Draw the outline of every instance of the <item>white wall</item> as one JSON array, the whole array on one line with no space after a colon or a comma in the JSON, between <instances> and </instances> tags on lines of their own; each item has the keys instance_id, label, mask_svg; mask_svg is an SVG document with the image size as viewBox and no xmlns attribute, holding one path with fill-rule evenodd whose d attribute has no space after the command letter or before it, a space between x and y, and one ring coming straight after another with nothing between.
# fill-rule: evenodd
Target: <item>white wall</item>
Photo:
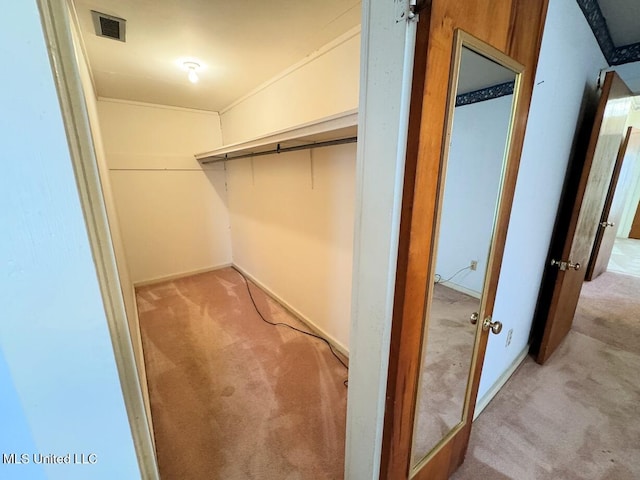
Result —
<instances>
[{"instance_id":1,"label":"white wall","mask_svg":"<svg viewBox=\"0 0 640 480\"><path fill-rule=\"evenodd\" d=\"M640 200L640 156L636 157L635 161L627 166L624 171L629 177L627 180L629 186L623 209L621 220L617 232L617 236L623 238L628 238ZM620 185L624 180L622 177L618 185Z\"/></svg>"},{"instance_id":2,"label":"white wall","mask_svg":"<svg viewBox=\"0 0 640 480\"><path fill-rule=\"evenodd\" d=\"M310 323L314 324L346 351L348 347L353 239L355 168L355 144L344 145L227 162L231 224L233 243L233 262L253 277Z\"/></svg>"},{"instance_id":3,"label":"white wall","mask_svg":"<svg viewBox=\"0 0 640 480\"><path fill-rule=\"evenodd\" d=\"M341 349L348 352L355 189L355 144L302 151L226 162L228 172L229 206L233 259L234 263L297 314L333 341ZM359 72L359 30L355 29L326 46L234 104L221 115L222 134L226 144L249 139L355 108L358 104Z\"/></svg>"},{"instance_id":4,"label":"white wall","mask_svg":"<svg viewBox=\"0 0 640 480\"><path fill-rule=\"evenodd\" d=\"M360 41L359 28L356 28L327 45L233 104L221 112L223 139L225 144L235 143L353 109L358 107Z\"/></svg>"},{"instance_id":5,"label":"white wall","mask_svg":"<svg viewBox=\"0 0 640 480\"><path fill-rule=\"evenodd\" d=\"M219 118L216 113L145 104L99 99L98 110L111 183L132 280L136 284L197 272L229 264L231 260L231 248L225 186L225 173L222 165L209 166L205 172L192 155L221 146Z\"/></svg>"},{"instance_id":6,"label":"white wall","mask_svg":"<svg viewBox=\"0 0 640 480\"><path fill-rule=\"evenodd\" d=\"M494 319L502 322L504 327L501 336L490 335L481 381L478 399L482 402L484 396L527 347L539 290L566 170L581 111L581 105L585 92L594 93L599 70L608 66L588 25L576 2L563 0L550 0L518 178L494 312ZM513 337L510 345L505 347L509 329L513 329Z\"/></svg>"},{"instance_id":7,"label":"white wall","mask_svg":"<svg viewBox=\"0 0 640 480\"><path fill-rule=\"evenodd\" d=\"M7 10L7 24L0 34L0 61L21 75L3 75L0 93L0 149L5 160L0 181L0 270L0 300L3 309L0 321L0 399L3 421L0 436L0 453L97 453L98 461L94 466L48 465L44 467L0 464L0 478L95 479L140 478L132 437L125 409L104 310L79 199L36 2L19 2Z\"/></svg>"},{"instance_id":8,"label":"white wall","mask_svg":"<svg viewBox=\"0 0 640 480\"><path fill-rule=\"evenodd\" d=\"M436 270L442 281L452 278L446 285L470 294L479 298L483 287L498 198L513 99L513 94L455 108L445 184L445 191L441 215ZM469 266L472 260L478 261L477 270L460 270Z\"/></svg>"},{"instance_id":9,"label":"white wall","mask_svg":"<svg viewBox=\"0 0 640 480\"><path fill-rule=\"evenodd\" d=\"M636 95L640 94L640 61L639 61L629 63L612 67L621 77L627 85Z\"/></svg>"},{"instance_id":10,"label":"white wall","mask_svg":"<svg viewBox=\"0 0 640 480\"><path fill-rule=\"evenodd\" d=\"M632 107L628 119L628 125L640 129L640 96L638 96L633 98ZM640 66L640 62L637 62L639 66Z\"/></svg>"},{"instance_id":11,"label":"white wall","mask_svg":"<svg viewBox=\"0 0 640 480\"><path fill-rule=\"evenodd\" d=\"M635 159L631 158L625 158L617 187L614 203L622 202L623 208L619 226L617 228L616 236L622 238L628 238L638 205L640 201L640 154ZM636 131L640 128L640 110L633 108L629 116L628 122L629 126L636 127L633 135L637 135ZM619 190L626 191L626 198L618 198Z\"/></svg>"},{"instance_id":12,"label":"white wall","mask_svg":"<svg viewBox=\"0 0 640 480\"><path fill-rule=\"evenodd\" d=\"M615 236L622 238L628 238L634 217L640 201L640 156L634 159L625 160L617 188L626 183L626 188L627 194L625 199L619 199L615 197L614 202L623 201L624 206L620 222ZM628 125L640 130L640 109L633 107L629 115ZM629 65L635 66L640 78L640 61ZM625 65L615 67L616 71ZM637 104L638 98L635 99Z\"/></svg>"}]
</instances>

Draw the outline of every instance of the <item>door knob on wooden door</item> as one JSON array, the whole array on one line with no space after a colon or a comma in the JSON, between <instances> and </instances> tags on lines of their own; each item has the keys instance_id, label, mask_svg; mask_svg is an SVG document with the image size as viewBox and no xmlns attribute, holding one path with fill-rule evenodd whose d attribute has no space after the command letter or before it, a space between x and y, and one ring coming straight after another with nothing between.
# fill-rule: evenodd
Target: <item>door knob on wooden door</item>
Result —
<instances>
[{"instance_id":1,"label":"door knob on wooden door","mask_svg":"<svg viewBox=\"0 0 640 480\"><path fill-rule=\"evenodd\" d=\"M476 325L478 321L479 317L479 313L477 312L473 312L470 316L470 322L472 325Z\"/></svg>"},{"instance_id":2,"label":"door knob on wooden door","mask_svg":"<svg viewBox=\"0 0 640 480\"><path fill-rule=\"evenodd\" d=\"M492 333L497 335L498 334L502 331L502 327L503 327L502 323L498 321L492 321L492 319L489 315L489 317L485 318L483 322L483 330L486 331L490 329Z\"/></svg>"},{"instance_id":3,"label":"door knob on wooden door","mask_svg":"<svg viewBox=\"0 0 640 480\"><path fill-rule=\"evenodd\" d=\"M614 227L615 225L615 223L613 222L604 221L600 223L600 226L605 227L603 228L610 227Z\"/></svg>"},{"instance_id":4,"label":"door knob on wooden door","mask_svg":"<svg viewBox=\"0 0 640 480\"><path fill-rule=\"evenodd\" d=\"M575 264L571 262L571 260L564 262L566 261L560 261L553 259L552 259L550 263L551 266L558 266L561 271L564 271L568 269L579 270L580 270L581 266L581 264L577 262Z\"/></svg>"}]
</instances>

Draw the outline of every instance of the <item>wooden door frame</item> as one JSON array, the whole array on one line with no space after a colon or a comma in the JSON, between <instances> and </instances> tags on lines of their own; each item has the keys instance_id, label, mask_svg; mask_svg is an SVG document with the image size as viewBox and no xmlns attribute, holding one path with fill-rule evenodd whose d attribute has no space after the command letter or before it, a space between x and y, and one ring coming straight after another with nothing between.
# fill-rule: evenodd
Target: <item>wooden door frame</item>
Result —
<instances>
[{"instance_id":1,"label":"wooden door frame","mask_svg":"<svg viewBox=\"0 0 640 480\"><path fill-rule=\"evenodd\" d=\"M37 0L52 67L52 72L60 104L82 210L90 243L114 353L115 360L142 479L157 480L159 475L151 429L147 416L136 364L109 225L107 217L94 144L71 34L71 27L66 1L46 0Z\"/></svg>"},{"instance_id":2,"label":"wooden door frame","mask_svg":"<svg viewBox=\"0 0 640 480\"><path fill-rule=\"evenodd\" d=\"M445 1L433 0L428 14L422 15L418 29L405 175L393 315L380 475L380 479L407 479L411 469L411 448L423 335L425 306L433 236L440 166L445 128L444 114L448 98L451 53L454 32L458 27L501 51L525 66L513 129L508 170L505 174L503 196L495 233L496 248L485 295L487 304L492 305L495 298L520 159L548 4L548 0L494 0L482 6L483 14L470 5L457 6ZM466 449L451 445L439 450L428 473L446 479L463 460ZM470 404L467 413L469 420L454 442L468 443L475 404ZM488 334L482 334L480 338L479 350L474 377L479 380ZM477 380L471 389L470 398L476 398L479 385ZM460 453L457 458L451 457L456 449ZM441 36L433 40L434 32Z\"/></svg>"}]
</instances>

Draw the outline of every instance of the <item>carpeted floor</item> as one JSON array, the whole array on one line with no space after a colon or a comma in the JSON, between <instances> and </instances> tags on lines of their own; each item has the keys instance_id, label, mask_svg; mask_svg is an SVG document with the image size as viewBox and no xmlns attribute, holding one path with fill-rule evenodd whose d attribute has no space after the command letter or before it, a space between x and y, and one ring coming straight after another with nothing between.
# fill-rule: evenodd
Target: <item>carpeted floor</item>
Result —
<instances>
[{"instance_id":1,"label":"carpeted floor","mask_svg":"<svg viewBox=\"0 0 640 480\"><path fill-rule=\"evenodd\" d=\"M610 272L606 272L592 282L585 282L582 291L582 299L578 306L578 310L573 325L574 330L612 346L640 355L640 277L626 275Z\"/></svg>"},{"instance_id":2,"label":"carpeted floor","mask_svg":"<svg viewBox=\"0 0 640 480\"><path fill-rule=\"evenodd\" d=\"M346 399L346 371L321 342L284 328L265 325L255 311L240 275L231 269L226 269L138 289L138 302L156 436L160 472L162 480L236 479L337 480L343 478ZM572 332L543 368L528 358L475 422L467 457L453 480L632 480L640 477L640 278L608 272L584 286ZM271 320L303 326L274 301L252 286L258 307ZM458 294L442 288L440 301L445 310L460 307L460 326L468 324L468 299L449 298ZM453 395L458 383L446 376L442 387ZM436 363L448 367L446 360L435 358ZM449 363L462 365L449 357Z\"/></svg>"},{"instance_id":3,"label":"carpeted floor","mask_svg":"<svg viewBox=\"0 0 640 480\"><path fill-rule=\"evenodd\" d=\"M242 278L235 270L229 268L137 289L137 297L160 473L163 480L303 480L334 480L343 478L347 389L343 383L347 377L346 369L333 357L324 343L286 328L272 326L263 322L255 311ZM252 284L252 291L258 307L268 320L305 327Z\"/></svg>"},{"instance_id":4,"label":"carpeted floor","mask_svg":"<svg viewBox=\"0 0 640 480\"><path fill-rule=\"evenodd\" d=\"M453 480L503 480L636 480L640 478L640 350L640 278L607 272L584 286L572 330L559 349L543 367L528 358L475 422L465 463L453 476Z\"/></svg>"}]
</instances>

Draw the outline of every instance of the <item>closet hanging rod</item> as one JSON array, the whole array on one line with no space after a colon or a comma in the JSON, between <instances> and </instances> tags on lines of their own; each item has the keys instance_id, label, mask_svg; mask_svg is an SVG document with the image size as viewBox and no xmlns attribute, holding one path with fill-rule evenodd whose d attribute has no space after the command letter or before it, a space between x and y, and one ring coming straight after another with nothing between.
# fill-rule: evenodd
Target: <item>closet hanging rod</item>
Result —
<instances>
[{"instance_id":1,"label":"closet hanging rod","mask_svg":"<svg viewBox=\"0 0 640 480\"><path fill-rule=\"evenodd\" d=\"M238 155L231 156L227 154L209 157L209 158L200 160L200 163L204 165L217 162L236 159L283 153L308 149L339 145L353 143L357 142L357 136L353 136L345 138L318 142L313 142L301 145L286 147L281 147L279 143L276 148L265 151L257 152L249 152Z\"/></svg>"}]
</instances>

